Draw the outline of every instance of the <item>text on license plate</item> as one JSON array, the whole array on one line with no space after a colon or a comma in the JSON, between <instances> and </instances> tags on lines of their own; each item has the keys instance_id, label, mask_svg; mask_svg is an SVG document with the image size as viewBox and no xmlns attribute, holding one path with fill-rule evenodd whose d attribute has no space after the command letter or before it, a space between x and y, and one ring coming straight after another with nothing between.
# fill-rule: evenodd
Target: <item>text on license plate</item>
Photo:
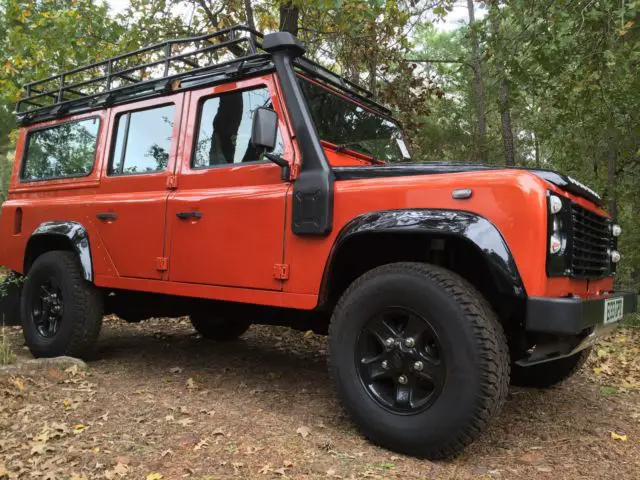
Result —
<instances>
[{"instance_id":1,"label":"text on license plate","mask_svg":"<svg viewBox=\"0 0 640 480\"><path fill-rule=\"evenodd\" d=\"M622 319L624 310L623 311L623 307L624 297L617 297L619 298L606 299L604 306L604 324L608 324L616 322Z\"/></svg>"}]
</instances>

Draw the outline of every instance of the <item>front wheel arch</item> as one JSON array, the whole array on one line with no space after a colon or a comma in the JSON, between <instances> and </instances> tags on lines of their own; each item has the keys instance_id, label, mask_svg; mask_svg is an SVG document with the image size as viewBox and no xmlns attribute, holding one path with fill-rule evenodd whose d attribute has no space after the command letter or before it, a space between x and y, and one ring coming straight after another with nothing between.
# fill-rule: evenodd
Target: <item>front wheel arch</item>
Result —
<instances>
[{"instance_id":1,"label":"front wheel arch","mask_svg":"<svg viewBox=\"0 0 640 480\"><path fill-rule=\"evenodd\" d=\"M426 209L410 209L373 212L357 216L345 225L336 239L326 264L320 290L319 301L320 308L331 311L339 298L354 280L366 272L382 265L403 261L427 263L440 266L457 273L480 291L494 309L505 327L519 328L516 318L523 318L525 305L526 293L513 256L499 230L488 220L474 213L454 210Z\"/></svg>"}]
</instances>

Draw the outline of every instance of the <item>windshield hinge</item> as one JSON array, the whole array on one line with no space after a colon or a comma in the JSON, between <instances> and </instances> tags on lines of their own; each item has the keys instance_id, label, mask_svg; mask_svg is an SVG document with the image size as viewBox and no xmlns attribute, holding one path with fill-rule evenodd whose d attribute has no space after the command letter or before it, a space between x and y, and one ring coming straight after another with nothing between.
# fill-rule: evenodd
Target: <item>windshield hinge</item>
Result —
<instances>
[{"instance_id":1,"label":"windshield hinge","mask_svg":"<svg viewBox=\"0 0 640 480\"><path fill-rule=\"evenodd\" d=\"M171 175L167 177L167 189L172 190L174 190L178 188L178 177L175 175Z\"/></svg>"},{"instance_id":2,"label":"windshield hinge","mask_svg":"<svg viewBox=\"0 0 640 480\"><path fill-rule=\"evenodd\" d=\"M274 267L274 278L278 280L285 281L289 279L289 265L287 264L275 264Z\"/></svg>"},{"instance_id":3,"label":"windshield hinge","mask_svg":"<svg viewBox=\"0 0 640 480\"><path fill-rule=\"evenodd\" d=\"M290 169L290 180L294 180L299 176L300 170L300 165L297 163L292 163Z\"/></svg>"}]
</instances>

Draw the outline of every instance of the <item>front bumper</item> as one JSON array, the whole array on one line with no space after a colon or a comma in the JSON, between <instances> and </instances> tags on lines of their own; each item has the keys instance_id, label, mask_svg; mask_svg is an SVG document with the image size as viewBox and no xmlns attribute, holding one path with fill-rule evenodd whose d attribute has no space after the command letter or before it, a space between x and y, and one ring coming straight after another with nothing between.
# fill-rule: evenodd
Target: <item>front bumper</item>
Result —
<instances>
[{"instance_id":1,"label":"front bumper","mask_svg":"<svg viewBox=\"0 0 640 480\"><path fill-rule=\"evenodd\" d=\"M557 335L579 335L587 329L602 326L604 322L605 308L605 300L620 297L624 297L623 308L624 314L632 313L637 311L637 292L615 292L609 295L590 299L567 297L560 298L540 297L528 297L527 302L525 328L527 332L543 333Z\"/></svg>"}]
</instances>

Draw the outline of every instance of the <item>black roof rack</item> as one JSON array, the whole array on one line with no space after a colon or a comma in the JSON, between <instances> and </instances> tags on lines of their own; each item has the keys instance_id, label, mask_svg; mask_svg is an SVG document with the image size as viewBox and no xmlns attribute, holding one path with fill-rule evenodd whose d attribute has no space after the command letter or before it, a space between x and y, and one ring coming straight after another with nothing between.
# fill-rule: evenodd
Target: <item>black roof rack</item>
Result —
<instances>
[{"instance_id":1,"label":"black roof rack","mask_svg":"<svg viewBox=\"0 0 640 480\"><path fill-rule=\"evenodd\" d=\"M272 68L271 56L262 49L262 34L246 26L238 25L200 36L166 41L26 84L24 97L17 102L16 113L20 125L106 107L116 104L166 94L170 92L230 78ZM372 100L370 92L308 59L298 58L295 62L296 67L389 116L390 111Z\"/></svg>"}]
</instances>

